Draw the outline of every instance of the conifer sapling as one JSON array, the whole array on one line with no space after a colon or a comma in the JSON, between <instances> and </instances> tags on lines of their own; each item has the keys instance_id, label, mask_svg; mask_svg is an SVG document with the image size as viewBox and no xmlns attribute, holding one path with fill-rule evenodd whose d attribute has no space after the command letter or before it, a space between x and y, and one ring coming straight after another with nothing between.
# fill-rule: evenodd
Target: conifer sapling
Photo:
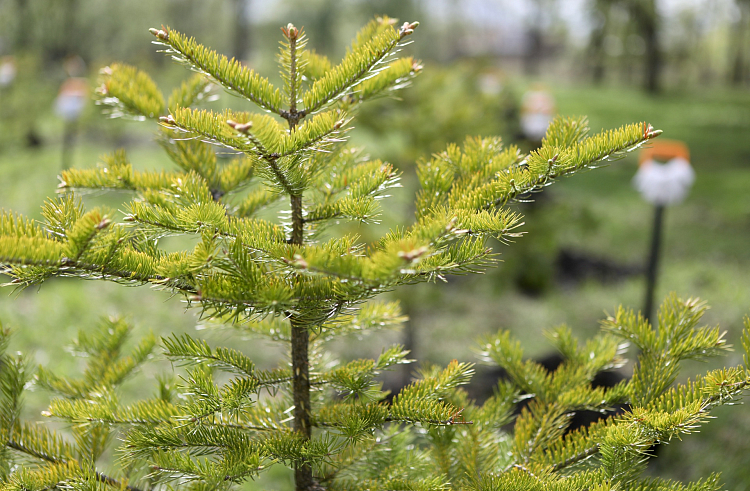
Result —
<instances>
[{"instance_id":1,"label":"conifer sapling","mask_svg":"<svg viewBox=\"0 0 750 491\"><path fill-rule=\"evenodd\" d=\"M622 310L604 323L606 333L581 346L565 328L549 334L567 361L552 375L522 357L520 346L505 332L484 341L485 358L504 367L513 379L499 383L495 396L478 408L459 387L470 379L473 365L456 361L443 368L427 367L389 402L376 376L408 358L402 346L387 347L376 360L334 361L324 349L330 339L353 332L397 325L404 320L396 304L372 299L398 286L481 270L494 261L487 240L505 241L520 234L521 216L504 205L564 176L599 165L654 138L660 133L644 122L589 137L585 119L556 118L540 148L526 155L494 138L471 138L419 163L415 223L396 228L374 243L364 245L356 235L336 235L330 225L347 220L368 223L377 219L380 200L400 176L390 164L367 159L344 143L359 104L404 87L422 69L418 61L396 56L418 23L400 25L383 16L362 28L339 65L307 48L303 30L286 25L279 57L284 88L275 88L269 80L168 27L150 30L166 53L198 73L165 98L147 74L121 63L103 69L98 101L117 115L159 122L160 141L177 171L136 172L123 151L103 157L99 169L68 169L61 174L63 196L44 203L42 223L5 211L0 218L0 262L12 286L29 287L56 275L107 280L129 285L149 285L178 293L212 325L229 325L285 345L290 360L274 370L261 370L239 350L211 345L195 336L146 337L128 354L124 348L130 328L122 319L107 319L97 333L80 332L75 348L89 363L81 379L62 377L43 367L36 372L36 384L58 394L45 414L72 423L73 443L45 427L19 421L22 390L31 375L24 358L3 355L0 375L3 467L0 476L7 489L93 488L160 489L225 489L250 480L275 464L293 468L296 489L605 489L680 489L641 476L645 447L691 430L711 407L737 396L748 383L745 367L711 373L693 384L671 388L680 359L702 357L726 348L717 330L696 326L705 307L700 302L668 298L657 330L634 313ZM159 382L158 396L126 405L118 400L118 385L153 354L158 343L168 359L187 368L178 384L168 377ZM593 389L588 385L596 372L622 363L623 346L618 337L642 349L633 379L610 389ZM123 218L104 208L84 209L74 190L120 189L134 193ZM213 83L256 104L263 113L197 109ZM632 408L622 416L564 435L569 415L580 409L608 410L626 402ZM194 249L168 253L159 248L159 240L172 234L196 237ZM534 398L516 420L513 437L502 431L522 390ZM119 460L107 465L100 458L115 434L121 437ZM235 154L230 161L217 158L217 146ZM29 458L33 465L10 467L18 458ZM710 479L695 489L716 489Z\"/></svg>"}]
</instances>

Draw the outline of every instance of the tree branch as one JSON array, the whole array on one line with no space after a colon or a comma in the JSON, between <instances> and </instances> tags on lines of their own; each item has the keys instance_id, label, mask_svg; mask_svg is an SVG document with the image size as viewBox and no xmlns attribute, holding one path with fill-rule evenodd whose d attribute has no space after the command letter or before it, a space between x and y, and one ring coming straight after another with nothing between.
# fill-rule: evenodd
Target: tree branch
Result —
<instances>
[{"instance_id":1,"label":"tree branch","mask_svg":"<svg viewBox=\"0 0 750 491\"><path fill-rule=\"evenodd\" d=\"M7 447L48 462L55 464L65 464L69 462L63 459L56 458L48 455L28 448L23 445L11 440L6 443ZM141 491L140 488L130 485L125 485L116 479L95 470L95 477L97 481L101 482L120 489L126 489L129 491Z\"/></svg>"},{"instance_id":2,"label":"tree branch","mask_svg":"<svg viewBox=\"0 0 750 491\"><path fill-rule=\"evenodd\" d=\"M595 454L599 452L600 446L598 443L590 447L579 453L570 457L564 461L556 464L551 468L551 472L558 472L574 464L584 460Z\"/></svg>"}]
</instances>

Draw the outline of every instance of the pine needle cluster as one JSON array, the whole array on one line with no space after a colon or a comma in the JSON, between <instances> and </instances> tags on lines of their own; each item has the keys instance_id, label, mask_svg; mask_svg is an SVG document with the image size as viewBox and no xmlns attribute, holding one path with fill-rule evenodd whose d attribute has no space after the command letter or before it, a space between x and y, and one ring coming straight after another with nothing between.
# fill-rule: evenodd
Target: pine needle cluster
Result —
<instances>
[{"instance_id":1,"label":"pine needle cluster","mask_svg":"<svg viewBox=\"0 0 750 491\"><path fill-rule=\"evenodd\" d=\"M172 58L199 72L165 98L150 77L137 69L119 63L102 70L98 101L114 114L159 123L160 142L177 168L173 171L136 171L122 150L104 157L99 168L62 172L61 197L45 202L40 223L9 212L0 213L0 263L12 286L27 287L60 276L105 280L130 285L149 285L179 294L212 325L228 325L284 345L290 357L275 370L261 370L239 349L212 346L196 336L145 337L129 352L125 348L130 328L122 319L105 319L97 332L79 334L74 351L85 356L88 364L80 379L63 378L44 368L36 370L35 383L57 395L45 414L71 424L72 442L46 427L19 421L22 393L32 376L26 358L4 354L0 362L1 475L8 490L77 489L229 489L278 464L293 468L297 490L329 489L683 489L677 484L640 478L648 446L687 433L704 420L710 408L739 396L748 381L745 367L710 373L693 383L672 388L680 359L704 357L727 348L717 330L696 327L704 308L699 302L668 299L657 330L631 312L621 311L605 322L605 334L581 346L565 328L549 334L567 361L552 375L524 357L507 332L485 340L484 355L512 375L481 408L471 403L461 389L474 372L469 362L428 368L389 401L377 376L409 359L402 346L386 347L378 358L339 362L324 349L330 339L353 332L397 326L405 320L395 303L374 301L375 296L399 286L480 270L495 262L487 240L507 241L521 233L522 217L504 206L569 174L600 165L660 134L644 122L589 137L585 118L556 118L540 148L526 155L494 138L471 138L419 163L415 221L365 245L358 236L331 234L331 224L345 221L376 222L381 200L400 177L389 163L369 160L344 143L359 104L406 86L422 69L418 61L396 56L419 23L396 24L384 16L361 29L339 65L306 48L306 33L290 24L284 28L279 60L284 88L170 28L151 29L157 41ZM157 351L186 370L180 380L160 379L155 397L130 404L120 402L120 384ZM642 350L632 380L608 390L587 387L596 372L620 364L624 340ZM114 188L134 193L123 218L107 208L84 209L76 192ZM256 104L264 113L199 110L215 84ZM564 433L571 414L582 409L609 410L620 403L631 409L586 429ZM195 237L195 248L174 253L160 249L160 239L174 234ZM533 396L509 433L504 430L522 393ZM103 453L119 438L119 460L102 472ZM216 146L235 154L231 160L217 158ZM717 489L713 478L690 489ZM272 217L279 204L290 207Z\"/></svg>"}]
</instances>

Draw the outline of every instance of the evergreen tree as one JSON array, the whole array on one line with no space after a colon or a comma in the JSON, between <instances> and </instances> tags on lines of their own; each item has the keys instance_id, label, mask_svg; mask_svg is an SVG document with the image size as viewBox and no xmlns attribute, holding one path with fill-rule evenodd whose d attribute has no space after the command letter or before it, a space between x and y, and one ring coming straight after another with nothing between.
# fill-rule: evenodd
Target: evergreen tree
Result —
<instances>
[{"instance_id":1,"label":"evergreen tree","mask_svg":"<svg viewBox=\"0 0 750 491\"><path fill-rule=\"evenodd\" d=\"M504 205L571 173L598 165L660 134L644 122L588 137L585 119L557 118L540 148L525 156L495 138L469 139L419 163L415 223L394 229L372 245L363 245L355 235L335 235L330 225L343 220L376 222L379 198L398 182L398 173L387 163L367 160L342 141L359 104L405 86L422 68L416 60L394 56L418 24L380 18L363 27L339 65L305 48L305 34L291 24L286 27L279 57L284 87L277 90L267 79L170 28L151 30L167 53L199 73L165 98L146 74L120 63L103 70L99 99L116 114L159 121L163 147L179 169L171 172L136 172L122 151L105 157L99 169L63 171L63 196L45 203L41 223L4 211L0 217L0 262L12 285L27 287L57 276L107 280L129 285L149 285L179 293L214 324L227 324L286 345L290 359L275 370L261 370L236 348L214 347L194 336L144 337L129 353L124 350L130 327L120 319L105 319L97 332L80 332L74 348L89 361L81 378L66 378L40 367L35 383L57 394L45 415L71 423L72 441L43 426L20 421L21 395L32 374L24 357L5 354L0 359L1 482L8 490L77 489L226 489L255 477L275 464L294 468L296 490L331 489L684 489L679 484L640 477L648 446L690 431L704 419L709 409L740 394L749 380L745 367L717 371L684 386L672 388L681 358L702 358L727 348L717 328L697 327L704 305L671 297L663 306L658 330L632 312L621 310L604 323L605 333L581 346L564 327L549 334L567 361L554 374L523 358L521 348L505 332L485 340L485 357L506 369L511 376L481 408L469 402L460 387L472 376L472 364L454 361L445 368L427 367L389 402L376 376L408 359L401 346L386 348L376 360L335 361L324 349L329 340L343 334L402 323L397 304L372 301L377 295L398 286L481 270L494 261L485 241L517 237L522 218ZM159 345L167 358L187 367L183 380L160 379L156 397L126 404L118 400L119 386ZM621 364L622 338L642 350L632 380L607 390L588 386L596 371ZM73 193L74 189L120 189L135 193L121 224L113 211L97 208L87 211ZM211 82L256 104L266 113L196 110ZM616 404L631 404L626 413L565 435L571 413L584 408L608 411ZM194 249L169 253L159 248L159 239L176 234L196 237ZM104 472L101 456L117 434L122 440L118 462ZM523 391L534 397L516 419L512 436L503 429ZM232 149L237 157L226 164L218 160L213 146ZM718 489L716 477L688 489ZM275 222L267 210L288 203ZM2 330L1 348L7 348L8 333Z\"/></svg>"}]
</instances>

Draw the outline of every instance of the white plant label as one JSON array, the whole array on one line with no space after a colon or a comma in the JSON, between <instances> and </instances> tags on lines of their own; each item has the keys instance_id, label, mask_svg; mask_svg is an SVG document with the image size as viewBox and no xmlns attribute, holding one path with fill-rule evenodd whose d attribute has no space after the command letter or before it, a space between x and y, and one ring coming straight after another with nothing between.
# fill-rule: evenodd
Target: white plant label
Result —
<instances>
[{"instance_id":1,"label":"white plant label","mask_svg":"<svg viewBox=\"0 0 750 491\"><path fill-rule=\"evenodd\" d=\"M633 179L633 185L641 194L645 200L653 204L664 206L680 203L684 200L695 179L695 174L689 162L684 157L673 157L665 163L660 163L652 159L648 159L641 164Z\"/></svg>"}]
</instances>

